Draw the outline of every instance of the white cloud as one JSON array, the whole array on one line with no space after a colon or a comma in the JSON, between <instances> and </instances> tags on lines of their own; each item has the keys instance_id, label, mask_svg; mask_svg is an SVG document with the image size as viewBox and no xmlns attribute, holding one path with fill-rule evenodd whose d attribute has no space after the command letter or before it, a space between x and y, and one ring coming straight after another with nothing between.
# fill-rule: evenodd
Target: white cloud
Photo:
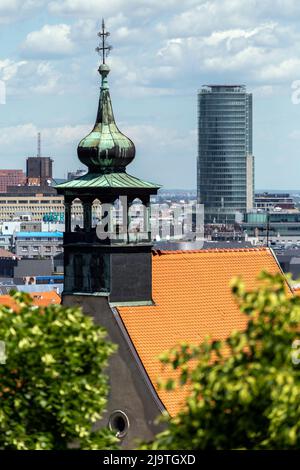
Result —
<instances>
[{"instance_id":1,"label":"white cloud","mask_svg":"<svg viewBox=\"0 0 300 470\"><path fill-rule=\"evenodd\" d=\"M39 127L33 123L26 123L21 125L6 127L0 127L0 145L5 148L5 146L10 146L13 139L16 146L21 145L27 145L32 142L34 144L38 132L41 132L43 145L49 149L57 151L60 148L71 145L76 146L82 138L88 134L92 128L92 124L67 125L56 127L37 128ZM120 130L134 140L136 145L142 148L147 147L161 149L168 151L171 148L177 149L177 152L183 149L188 150L192 149L196 141L196 130L179 133L175 130L147 124L141 125L129 126L124 123L120 123Z\"/></svg>"},{"instance_id":2,"label":"white cloud","mask_svg":"<svg viewBox=\"0 0 300 470\"><path fill-rule=\"evenodd\" d=\"M134 141L137 146L152 148L154 147L157 151L163 150L169 152L172 156L172 150L176 149L176 153L183 150L188 151L194 150L196 143L196 130L192 130L188 132L183 132L185 131L178 132L178 130L161 127L148 124L131 126L122 125L121 123L120 127L124 133L130 137Z\"/></svg>"},{"instance_id":3,"label":"white cloud","mask_svg":"<svg viewBox=\"0 0 300 470\"><path fill-rule=\"evenodd\" d=\"M62 75L55 70L52 65L48 62L40 62L37 67L36 74L38 79L36 83L30 87L30 90L36 93L41 94L59 94L63 93L64 89L60 87L60 83L59 82L62 77Z\"/></svg>"},{"instance_id":4,"label":"white cloud","mask_svg":"<svg viewBox=\"0 0 300 470\"><path fill-rule=\"evenodd\" d=\"M283 21L287 19L292 22L299 20L300 12L300 5L298 0L213 0L199 0L196 4L192 4L190 8L186 1L181 2L182 10L177 14L171 15L168 21L159 21L157 24L157 30L162 34L168 37L181 36L199 36L207 34L214 30L237 28L252 28L265 21Z\"/></svg>"},{"instance_id":5,"label":"white cloud","mask_svg":"<svg viewBox=\"0 0 300 470\"><path fill-rule=\"evenodd\" d=\"M188 131L149 124L144 125L128 126L121 126L122 131L132 139L135 143L137 151L136 157L132 165L128 169L129 173L139 175L160 184L166 184L170 187L187 187L191 186L191 182L190 175L195 174L196 163L195 162L197 133L195 129ZM181 168L184 164L184 171L176 171L176 168Z\"/></svg>"},{"instance_id":6,"label":"white cloud","mask_svg":"<svg viewBox=\"0 0 300 470\"><path fill-rule=\"evenodd\" d=\"M70 72L70 76L61 72L49 61L32 61L28 60L20 61L14 61L10 59L0 60L0 80L5 81L7 94L11 96L22 96L24 97L33 94L42 94L47 95L51 94L55 95L63 93L67 89L72 87L69 84L72 77L72 66Z\"/></svg>"},{"instance_id":7,"label":"white cloud","mask_svg":"<svg viewBox=\"0 0 300 470\"><path fill-rule=\"evenodd\" d=\"M99 22L93 19L79 19L77 22L72 25L71 30L71 38L74 43L84 42L87 40L92 40L96 43L96 35L99 30Z\"/></svg>"},{"instance_id":8,"label":"white cloud","mask_svg":"<svg viewBox=\"0 0 300 470\"><path fill-rule=\"evenodd\" d=\"M258 86L251 89L251 91L256 98L259 97L268 97L273 95L277 92L279 88L278 86L268 85L261 85L263 86Z\"/></svg>"},{"instance_id":9,"label":"white cloud","mask_svg":"<svg viewBox=\"0 0 300 470\"><path fill-rule=\"evenodd\" d=\"M177 92L170 85L170 79L172 79L174 74L174 69L175 68L163 65L155 67L150 67L142 65L138 66L131 59L131 62L125 60L121 57L113 54L110 58L111 73L110 80L112 81L114 89L121 95L133 98L139 97L172 95Z\"/></svg>"},{"instance_id":10,"label":"white cloud","mask_svg":"<svg viewBox=\"0 0 300 470\"><path fill-rule=\"evenodd\" d=\"M14 142L14 145L17 145L25 141L31 140L33 137L37 135L37 128L31 123L27 123L29 124L20 125L9 127L0 127L0 145L3 147L11 145L11 142Z\"/></svg>"},{"instance_id":11,"label":"white cloud","mask_svg":"<svg viewBox=\"0 0 300 470\"><path fill-rule=\"evenodd\" d=\"M56 147L66 146L70 144L77 145L81 139L89 133L92 129L92 125L79 125L73 126L67 125L62 127L50 128L42 129L42 135L45 140L54 141Z\"/></svg>"},{"instance_id":12,"label":"white cloud","mask_svg":"<svg viewBox=\"0 0 300 470\"><path fill-rule=\"evenodd\" d=\"M100 18L109 15L116 15L118 12L123 11L133 16L142 17L147 17L161 11L165 11L169 12L170 10L178 11L198 3L198 0L183 0L179 3L178 0L110 0L111 1L103 0L55 0L50 2L48 7L50 12L56 14L72 15L77 16L78 14L93 17L100 14Z\"/></svg>"},{"instance_id":13,"label":"white cloud","mask_svg":"<svg viewBox=\"0 0 300 470\"><path fill-rule=\"evenodd\" d=\"M66 24L58 24L56 25L44 25L40 30L29 33L26 38L22 46L23 54L29 57L48 58L50 57L57 58L68 56L74 52L75 46L71 39L71 27Z\"/></svg>"},{"instance_id":14,"label":"white cloud","mask_svg":"<svg viewBox=\"0 0 300 470\"><path fill-rule=\"evenodd\" d=\"M133 126L120 122L120 130L133 139L137 147L137 158L127 171L160 183L166 181L165 175L169 173L168 169L173 165L179 165L184 155L186 174L180 176L180 183L184 186L190 186L189 173L193 171L196 142L196 130L187 131L150 124L137 125ZM40 127L34 122L27 123L0 128L0 143L2 154L13 158L9 159L14 167L22 167L24 163L24 154L31 154L35 152L37 132L41 131L43 154L55 157L55 176L63 176L67 169L73 169L80 165L76 153L76 148L82 137L88 134L92 128L92 123L86 124L53 126L49 127ZM176 187L179 181L175 171L169 178L169 184ZM42 72L47 73L48 69L47 63L41 67ZM156 174L159 167L159 176Z\"/></svg>"},{"instance_id":15,"label":"white cloud","mask_svg":"<svg viewBox=\"0 0 300 470\"><path fill-rule=\"evenodd\" d=\"M197 72L207 76L214 76L220 79L222 73L226 80L245 81L249 84L261 83L266 86L296 78L300 76L298 53L300 45L300 33L293 28L288 28L277 23L271 22L262 24L253 28L244 29L240 28L214 31L207 35L197 36L179 37L165 40L165 44L158 52L158 56L163 64L173 66L177 71L178 77L183 70L189 70L194 76ZM288 37L289 41L283 41L284 37Z\"/></svg>"},{"instance_id":16,"label":"white cloud","mask_svg":"<svg viewBox=\"0 0 300 470\"><path fill-rule=\"evenodd\" d=\"M67 168L71 169L81 166L76 154L76 148L80 140L91 130L91 126L81 125L66 125L58 127L40 127L31 121L20 125L5 127L0 127L0 143L2 155L6 157L5 167L10 168L23 168L25 163L24 155L31 155L35 154L36 148L37 133L41 131L42 141L42 151L44 156L50 156L55 158L54 169L55 176L63 176Z\"/></svg>"},{"instance_id":17,"label":"white cloud","mask_svg":"<svg viewBox=\"0 0 300 470\"><path fill-rule=\"evenodd\" d=\"M24 145L26 146L32 142L34 147L36 137L38 132L41 132L44 145L51 150L55 149L56 151L61 147L77 143L91 130L91 126L83 125L70 126L68 125L60 127L42 128L38 128L34 123L26 123L21 125L6 127L0 127L0 145L4 147L6 146L10 146L13 140L16 146L20 145Z\"/></svg>"},{"instance_id":18,"label":"white cloud","mask_svg":"<svg viewBox=\"0 0 300 470\"><path fill-rule=\"evenodd\" d=\"M10 80L15 77L18 72L19 68L23 66L28 62L24 61L20 61L16 62L12 60L8 59L4 59L6 60L0 60L0 74L1 80L6 81Z\"/></svg>"},{"instance_id":19,"label":"white cloud","mask_svg":"<svg viewBox=\"0 0 300 470\"><path fill-rule=\"evenodd\" d=\"M208 57L204 59L204 65L207 70L211 70L226 71L230 70L235 71L246 69L246 67L256 67L260 66L265 63L267 58L265 52L261 49L256 47L248 46L233 55L227 55L226 60L224 60L224 56L218 55L214 57ZM251 68L250 71L251 74Z\"/></svg>"},{"instance_id":20,"label":"white cloud","mask_svg":"<svg viewBox=\"0 0 300 470\"><path fill-rule=\"evenodd\" d=\"M291 80L300 77L300 59L296 58L288 58L290 59L283 60L276 64L270 64L263 67L259 74L262 80L266 81Z\"/></svg>"},{"instance_id":21,"label":"white cloud","mask_svg":"<svg viewBox=\"0 0 300 470\"><path fill-rule=\"evenodd\" d=\"M36 10L44 5L45 0L0 0L0 23L7 23L15 21L29 16L32 12L32 11Z\"/></svg>"},{"instance_id":22,"label":"white cloud","mask_svg":"<svg viewBox=\"0 0 300 470\"><path fill-rule=\"evenodd\" d=\"M163 2L156 0L73 0L47 1L50 12L57 15L68 15L77 19L71 24L45 25L38 31L34 31L28 34L23 45L22 52L26 59L37 58L48 60L61 58L76 57L78 66L83 63L83 56L92 56L91 51L97 44L97 31L99 31L102 16L107 17L107 24L112 36L109 41L115 48L109 59L113 72L111 76L121 93L126 89L131 96L163 95L178 92L188 82L190 91L197 89L201 83L213 80L242 81L251 86L271 86L278 82L298 77L298 51L300 47L300 35L292 23L287 25L277 16L284 4L279 0L259 2L258 0L196 0L167 0ZM55 76L34 88L38 92L50 92L56 89L58 81L65 79L72 66L69 63L61 77ZM287 4L284 15L293 21L300 9L297 2L286 0ZM148 10L148 18L137 16Z\"/></svg>"}]
</instances>

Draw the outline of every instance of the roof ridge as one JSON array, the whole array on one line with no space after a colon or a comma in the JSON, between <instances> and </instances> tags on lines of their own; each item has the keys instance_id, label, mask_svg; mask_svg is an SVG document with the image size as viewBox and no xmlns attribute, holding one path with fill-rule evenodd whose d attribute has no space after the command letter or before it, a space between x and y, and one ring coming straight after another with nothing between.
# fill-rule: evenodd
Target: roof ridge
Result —
<instances>
[{"instance_id":1,"label":"roof ridge","mask_svg":"<svg viewBox=\"0 0 300 470\"><path fill-rule=\"evenodd\" d=\"M153 249L152 252L154 256L158 255L159 256L163 255L188 254L204 253L221 252L266 252L266 251L270 252L270 249L266 247L259 247L257 248L212 248L208 249L186 250L157 250Z\"/></svg>"}]
</instances>

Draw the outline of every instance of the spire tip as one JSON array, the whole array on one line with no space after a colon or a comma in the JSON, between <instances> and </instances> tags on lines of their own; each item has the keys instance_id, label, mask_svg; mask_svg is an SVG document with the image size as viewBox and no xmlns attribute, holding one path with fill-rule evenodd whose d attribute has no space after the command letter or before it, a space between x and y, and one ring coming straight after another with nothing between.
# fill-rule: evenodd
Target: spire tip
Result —
<instances>
[{"instance_id":1,"label":"spire tip","mask_svg":"<svg viewBox=\"0 0 300 470\"><path fill-rule=\"evenodd\" d=\"M110 34L107 30L106 32L104 17L102 20L102 29L99 33L98 31L98 35L101 39L101 43L96 49L97 52L102 55L102 64L105 64L105 60L109 53L112 49L112 45L107 44L107 39Z\"/></svg>"}]
</instances>

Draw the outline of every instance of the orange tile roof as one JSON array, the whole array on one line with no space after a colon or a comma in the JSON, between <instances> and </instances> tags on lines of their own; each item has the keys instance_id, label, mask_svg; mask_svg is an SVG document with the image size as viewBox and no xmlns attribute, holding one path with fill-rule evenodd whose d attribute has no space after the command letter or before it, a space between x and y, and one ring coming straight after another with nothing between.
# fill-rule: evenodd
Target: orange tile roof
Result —
<instances>
[{"instance_id":1,"label":"orange tile roof","mask_svg":"<svg viewBox=\"0 0 300 470\"><path fill-rule=\"evenodd\" d=\"M181 388L171 392L157 389L157 381L159 377L170 378L170 372L164 371L158 357L162 353L177 345L180 341L186 341L192 343L200 343L208 334L216 339L224 339L234 330L245 329L247 318L238 308L233 297L229 286L231 279L235 276L241 276L250 290L257 285L257 276L263 270L273 273L282 272L271 251L265 247L254 249L235 249L188 251L154 252L153 259L153 294L154 306L117 306L118 311L149 377L165 407L171 415L176 414L182 405L187 392Z\"/></svg>"},{"instance_id":2,"label":"orange tile roof","mask_svg":"<svg viewBox=\"0 0 300 470\"><path fill-rule=\"evenodd\" d=\"M33 297L34 304L38 306L47 306L51 304L60 304L61 302L61 298L57 293L56 291L48 291L46 292L30 293L31 297Z\"/></svg>"},{"instance_id":3,"label":"orange tile roof","mask_svg":"<svg viewBox=\"0 0 300 470\"><path fill-rule=\"evenodd\" d=\"M48 292L47 292L30 293L30 295L33 299L33 304L40 307L45 306L47 306L51 304L59 304L61 303L61 299L59 295L54 291L50 291ZM11 296L7 295L3 295L1 296L0 297L0 305L4 305L6 306L17 310L18 309L18 305L17 304Z\"/></svg>"}]
</instances>

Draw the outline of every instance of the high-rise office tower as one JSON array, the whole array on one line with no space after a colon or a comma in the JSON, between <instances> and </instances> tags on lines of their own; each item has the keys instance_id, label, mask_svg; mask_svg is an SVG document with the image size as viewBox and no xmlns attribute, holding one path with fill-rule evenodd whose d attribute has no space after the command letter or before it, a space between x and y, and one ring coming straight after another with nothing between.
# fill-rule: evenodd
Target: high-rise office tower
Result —
<instances>
[{"instance_id":1,"label":"high-rise office tower","mask_svg":"<svg viewBox=\"0 0 300 470\"><path fill-rule=\"evenodd\" d=\"M246 87L242 85L204 85L198 93L198 157L197 180L198 202L204 204L205 216L205 223L213 223L230 224L240 220L242 214L253 208L254 198L254 158L252 154L252 94L246 93Z\"/></svg>"}]
</instances>

